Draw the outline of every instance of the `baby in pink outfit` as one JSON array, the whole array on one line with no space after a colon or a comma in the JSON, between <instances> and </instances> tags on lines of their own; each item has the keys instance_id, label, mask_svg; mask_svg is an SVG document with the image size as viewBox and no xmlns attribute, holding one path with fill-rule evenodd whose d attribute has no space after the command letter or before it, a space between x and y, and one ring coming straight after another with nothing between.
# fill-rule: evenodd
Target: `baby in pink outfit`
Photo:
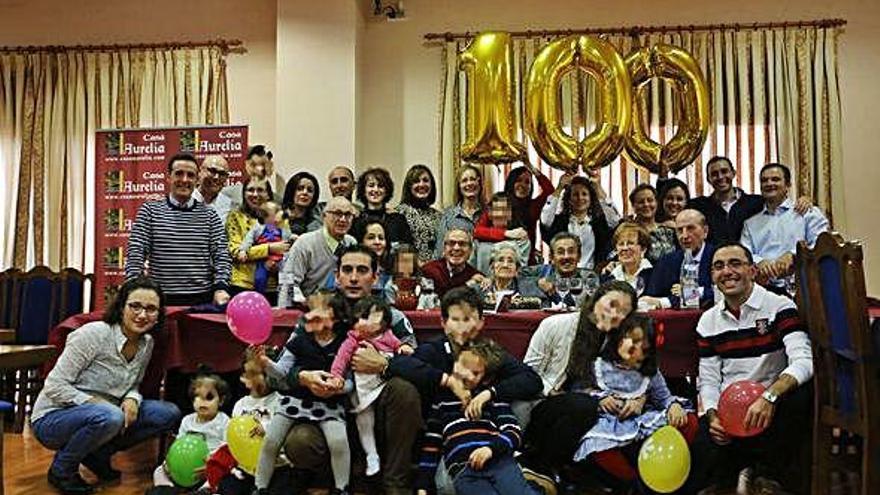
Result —
<instances>
[{"instance_id":1,"label":"baby in pink outfit","mask_svg":"<svg viewBox=\"0 0 880 495\"><path fill-rule=\"evenodd\" d=\"M391 330L391 309L386 301L373 295L360 300L354 307L352 317L355 322L346 339L341 345L331 367L331 372L341 388L345 375L349 371L352 358L362 344L370 344L378 351L388 356L396 354L411 354L415 351L411 346L401 343ZM380 462L374 432L374 412L372 404L384 388L385 383L380 374L366 374L354 372L355 388L350 397L353 407L353 411L357 413L356 420L360 440L366 454L367 467L366 472L368 477L380 472Z\"/></svg>"}]
</instances>

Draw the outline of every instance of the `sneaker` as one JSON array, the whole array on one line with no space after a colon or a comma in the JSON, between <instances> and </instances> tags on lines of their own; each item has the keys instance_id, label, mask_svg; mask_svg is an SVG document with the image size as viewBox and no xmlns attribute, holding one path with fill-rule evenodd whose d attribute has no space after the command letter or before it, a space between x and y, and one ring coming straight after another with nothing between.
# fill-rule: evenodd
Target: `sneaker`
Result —
<instances>
[{"instance_id":1,"label":"sneaker","mask_svg":"<svg viewBox=\"0 0 880 495\"><path fill-rule=\"evenodd\" d=\"M366 476L373 476L379 473L380 469L380 459L378 455L372 454L366 456Z\"/></svg>"},{"instance_id":2,"label":"sneaker","mask_svg":"<svg viewBox=\"0 0 880 495\"><path fill-rule=\"evenodd\" d=\"M50 468L47 474L48 482L63 494L66 495L85 495L93 493L93 487L85 482L79 474L77 473L72 476L64 478L55 475Z\"/></svg>"},{"instance_id":3,"label":"sneaker","mask_svg":"<svg viewBox=\"0 0 880 495\"><path fill-rule=\"evenodd\" d=\"M545 495L557 495L557 488L555 479L547 475L540 473L529 468L524 467L522 470L523 475L527 483L534 488Z\"/></svg>"}]
</instances>

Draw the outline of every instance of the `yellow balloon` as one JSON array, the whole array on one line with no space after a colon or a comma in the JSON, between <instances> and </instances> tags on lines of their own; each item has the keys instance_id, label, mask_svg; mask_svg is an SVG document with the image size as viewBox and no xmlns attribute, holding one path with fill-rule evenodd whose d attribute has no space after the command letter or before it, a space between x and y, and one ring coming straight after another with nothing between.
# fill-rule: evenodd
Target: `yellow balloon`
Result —
<instances>
[{"instance_id":1,"label":"yellow balloon","mask_svg":"<svg viewBox=\"0 0 880 495\"><path fill-rule=\"evenodd\" d=\"M510 34L501 32L487 32L479 35L473 40L466 50L459 55L459 69L465 71L467 76L466 133L465 141L461 146L460 153L462 160L478 163L504 163L522 160L526 156L525 147L516 140L516 130L513 77L513 52Z\"/></svg>"},{"instance_id":2,"label":"yellow balloon","mask_svg":"<svg viewBox=\"0 0 880 495\"><path fill-rule=\"evenodd\" d=\"M630 159L651 172L659 174L664 177L670 172L677 172L691 163L701 153L708 134L710 114L709 96L704 77L699 67L691 55L681 48L663 44L638 49L627 57L625 62L632 79L632 106L635 118L632 128L626 139L626 152ZM676 135L663 146L649 137L640 117L643 113L643 100L638 94L655 76L672 82L680 110Z\"/></svg>"},{"instance_id":3,"label":"yellow balloon","mask_svg":"<svg viewBox=\"0 0 880 495\"><path fill-rule=\"evenodd\" d=\"M244 415L232 418L229 422L227 428L227 443L231 453L238 463L239 467L246 472L253 475L254 474L258 463L260 451L262 446L264 435L254 435L255 428L260 425L257 420L251 415Z\"/></svg>"},{"instance_id":4,"label":"yellow balloon","mask_svg":"<svg viewBox=\"0 0 880 495\"><path fill-rule=\"evenodd\" d=\"M638 455L638 466L640 475L645 484L653 490L660 493L670 493L680 488L686 482L691 466L691 461L689 448L684 438L678 430L671 426L665 426L655 431L643 444Z\"/></svg>"},{"instance_id":5,"label":"yellow balloon","mask_svg":"<svg viewBox=\"0 0 880 495\"><path fill-rule=\"evenodd\" d=\"M612 45L602 40L586 36L571 36L553 42L544 47L534 60L529 72L526 91L526 131L542 159L556 168L564 170L599 168L611 162L623 148L625 136L629 129L631 116L631 83L623 59ZM596 80L598 91L600 115L596 128L582 141L564 131L560 111L558 88L562 77L571 70L584 70Z\"/></svg>"}]
</instances>

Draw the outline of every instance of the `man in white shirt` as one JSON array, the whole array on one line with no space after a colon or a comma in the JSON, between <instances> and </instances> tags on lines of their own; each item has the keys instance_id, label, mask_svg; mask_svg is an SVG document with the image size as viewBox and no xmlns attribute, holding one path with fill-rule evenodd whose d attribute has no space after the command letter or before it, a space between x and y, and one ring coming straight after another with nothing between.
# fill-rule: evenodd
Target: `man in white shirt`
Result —
<instances>
[{"instance_id":1,"label":"man in white shirt","mask_svg":"<svg viewBox=\"0 0 880 495\"><path fill-rule=\"evenodd\" d=\"M728 243L718 248L714 254L711 267L713 280L725 298L702 315L697 327L700 357L699 380L699 395L706 413L700 421L700 432L692 447L692 469L684 493L696 493L714 481L724 481L725 475L734 475L742 468L759 461L773 475L802 482L804 466L799 465L793 455L800 451L805 433L808 445L811 413L813 364L810 340L799 318L796 306L790 299L770 292L753 282L758 273L750 251L740 244ZM733 438L726 431L717 413L721 394L730 385L741 380L757 381L766 387L765 393L751 404L744 420L746 429L755 428L764 432L748 438Z\"/></svg>"},{"instance_id":2,"label":"man in white shirt","mask_svg":"<svg viewBox=\"0 0 880 495\"><path fill-rule=\"evenodd\" d=\"M225 225L227 216L233 207L232 199L228 196L220 193L226 184L229 173L228 161L220 155L209 155L204 158L199 170L199 184L191 196L215 211L220 218L222 224Z\"/></svg>"}]
</instances>

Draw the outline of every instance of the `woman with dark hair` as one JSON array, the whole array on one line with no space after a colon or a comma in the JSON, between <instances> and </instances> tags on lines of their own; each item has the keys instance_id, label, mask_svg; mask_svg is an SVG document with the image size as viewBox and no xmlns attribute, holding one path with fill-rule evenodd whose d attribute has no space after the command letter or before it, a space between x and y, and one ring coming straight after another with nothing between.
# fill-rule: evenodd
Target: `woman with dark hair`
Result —
<instances>
[{"instance_id":1,"label":"woman with dark hair","mask_svg":"<svg viewBox=\"0 0 880 495\"><path fill-rule=\"evenodd\" d=\"M484 205L482 187L482 172L477 166L470 164L462 165L457 171L455 179L456 187L454 197L456 205L446 208L442 213L437 227L436 238L441 242L436 242L433 259L442 258L443 250L443 241L447 231L453 228L462 228L470 232L474 231L475 226L483 211Z\"/></svg>"},{"instance_id":2,"label":"woman with dark hair","mask_svg":"<svg viewBox=\"0 0 880 495\"><path fill-rule=\"evenodd\" d=\"M656 215L656 221L673 228L675 227L674 222L676 215L685 208L690 199L690 195L688 187L684 182L676 178L670 178L657 185L658 193L657 201L659 205Z\"/></svg>"},{"instance_id":3,"label":"woman with dark hair","mask_svg":"<svg viewBox=\"0 0 880 495\"><path fill-rule=\"evenodd\" d=\"M523 361L542 377L545 398L531 409L530 420L526 421L522 416L530 414L521 407L517 408L522 423L527 424L524 436L525 450L519 462L532 471L551 476L570 463L583 434L593 426L597 420L598 400L584 392L595 387L593 363L599 354L608 332L615 328L636 308L637 300L634 290L627 282L613 281L601 285L581 307L580 312L552 316L544 320L533 335ZM635 410L643 400L634 399L623 406Z\"/></svg>"},{"instance_id":4,"label":"woman with dark hair","mask_svg":"<svg viewBox=\"0 0 880 495\"><path fill-rule=\"evenodd\" d=\"M611 249L610 239L613 226L609 225L603 205L598 198L594 183L585 177L565 174L560 180L555 192L547 201L541 213L541 228L542 238L548 242L558 233L567 231L577 235L581 241L581 256L577 268L599 269L605 262ZM559 198L561 190L562 213L557 214ZM612 212L614 220L617 220L616 212Z\"/></svg>"},{"instance_id":5,"label":"woman with dark hair","mask_svg":"<svg viewBox=\"0 0 880 495\"><path fill-rule=\"evenodd\" d=\"M378 261L379 268L377 274L377 281L374 287L382 290L392 275L391 267L392 263L392 256L385 227L381 221L376 220L372 220L367 222L361 237L357 239L358 243L366 247L375 253Z\"/></svg>"},{"instance_id":6,"label":"woman with dark hair","mask_svg":"<svg viewBox=\"0 0 880 495\"><path fill-rule=\"evenodd\" d=\"M637 186L629 195L629 200L635 213L631 220L645 228L651 237L651 248L644 256L654 265L663 256L676 250L678 246L677 236L674 228L657 223L656 218L658 205L657 200L657 192L653 186L644 183Z\"/></svg>"},{"instance_id":7,"label":"woman with dark hair","mask_svg":"<svg viewBox=\"0 0 880 495\"><path fill-rule=\"evenodd\" d=\"M69 335L64 350L46 380L30 414L33 434L44 447L57 451L48 473L48 482L63 493L91 493L92 488L79 475L79 464L85 465L102 482L117 481L121 473L111 467L111 455L147 439L173 430L180 418L180 411L175 405L164 401L144 399L137 391L152 354L154 343L151 332L164 326L165 304L161 289L149 279L141 277L129 280L120 287L115 299L107 309L102 321L88 323Z\"/></svg>"},{"instance_id":8,"label":"woman with dark hair","mask_svg":"<svg viewBox=\"0 0 880 495\"><path fill-rule=\"evenodd\" d=\"M514 220L525 228L528 234L528 238L532 246L532 250L527 264L532 265L536 263L539 253L535 246L536 234L536 227L543 207L547 198L554 192L554 188L550 180L539 170L532 167L524 166L512 170L508 175L505 184L504 190L510 198L512 210L514 214ZM541 191L536 197L532 199L533 191L532 174L536 175Z\"/></svg>"},{"instance_id":9,"label":"woman with dark hair","mask_svg":"<svg viewBox=\"0 0 880 495\"><path fill-rule=\"evenodd\" d=\"M365 206L359 216L355 218L350 229L350 234L357 239L362 238L367 223L374 220L382 222L388 235L387 240L391 248L401 243L413 244L413 237L407 220L401 213L388 211L387 205L393 196L394 190L394 184L389 172L385 168L375 167L367 170L359 176L356 189L356 197Z\"/></svg>"},{"instance_id":10,"label":"woman with dark hair","mask_svg":"<svg viewBox=\"0 0 880 495\"><path fill-rule=\"evenodd\" d=\"M242 185L244 201L238 209L231 211L227 218L226 229L229 252L233 261L232 273L230 279L230 291L231 295L255 288L255 276L257 263L266 263L271 253L283 255L289 250L292 240L252 245L247 249L246 258L239 258L239 252L243 241L251 229L262 221L262 206L273 197L272 188L267 179L249 177ZM270 279L265 294L272 304L277 300L277 281ZM269 265L270 272L277 272L277 267ZM286 227L283 222L278 226Z\"/></svg>"},{"instance_id":11,"label":"woman with dark hair","mask_svg":"<svg viewBox=\"0 0 880 495\"><path fill-rule=\"evenodd\" d=\"M292 176L287 182L281 205L284 209L284 215L294 239L302 234L320 229L323 225L323 221L316 213L316 208L320 195L320 189L316 177L310 173L303 171Z\"/></svg>"},{"instance_id":12,"label":"woman with dark hair","mask_svg":"<svg viewBox=\"0 0 880 495\"><path fill-rule=\"evenodd\" d=\"M404 215L408 223L414 239L414 244L419 254L419 262L423 263L433 260L437 236L437 227L440 217L440 212L432 206L436 199L436 182L430 169L426 165L418 164L411 167L407 173L403 185L400 203L397 207L397 211Z\"/></svg>"}]
</instances>

